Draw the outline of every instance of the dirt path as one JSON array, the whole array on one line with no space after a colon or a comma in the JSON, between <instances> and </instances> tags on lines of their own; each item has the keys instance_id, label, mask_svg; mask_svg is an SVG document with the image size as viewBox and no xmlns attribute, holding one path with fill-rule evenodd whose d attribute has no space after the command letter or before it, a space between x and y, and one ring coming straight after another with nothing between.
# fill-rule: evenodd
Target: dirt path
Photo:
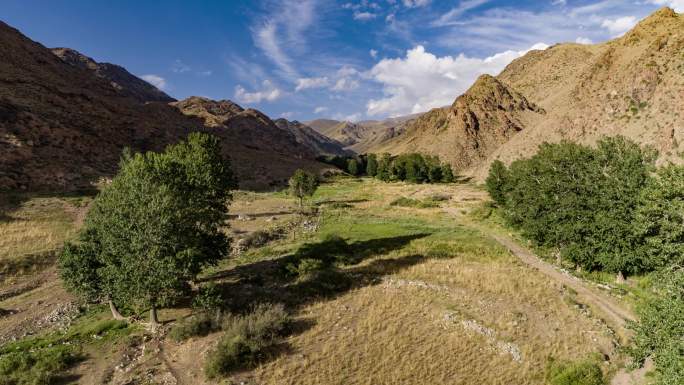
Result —
<instances>
[{"instance_id":1,"label":"dirt path","mask_svg":"<svg viewBox=\"0 0 684 385\"><path fill-rule=\"evenodd\" d=\"M635 320L635 316L630 310L619 304L611 297L596 290L580 279L562 271L552 264L546 262L510 237L496 233L479 224L468 221L461 221L489 236L507 249L524 263L538 270L555 281L559 282L575 291L580 302L589 306L599 312L602 319L610 325L623 342L627 342L632 332L627 327L627 322ZM620 369L611 380L610 385L640 385L646 383L646 374L653 369L653 362L649 359L643 367L630 372L626 369ZM458 218L464 217L458 208L448 207L444 211Z\"/></svg>"}]
</instances>

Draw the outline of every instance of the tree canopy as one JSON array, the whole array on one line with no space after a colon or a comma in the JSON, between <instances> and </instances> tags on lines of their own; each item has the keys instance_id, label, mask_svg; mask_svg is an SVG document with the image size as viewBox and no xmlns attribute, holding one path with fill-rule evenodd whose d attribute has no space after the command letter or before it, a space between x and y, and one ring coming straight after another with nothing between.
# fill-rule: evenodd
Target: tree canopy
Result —
<instances>
[{"instance_id":1,"label":"tree canopy","mask_svg":"<svg viewBox=\"0 0 684 385\"><path fill-rule=\"evenodd\" d=\"M541 245L558 249L563 257L587 269L634 273L650 269L649 263L641 259L637 252L638 240L634 231L634 225L641 191L645 187L654 168L655 152L649 149L642 149L636 144L622 137L603 138L595 148L567 142L541 145L537 154L528 159L514 161L508 169L500 162L493 163L487 182L488 191L494 200L503 207L504 216L526 236Z\"/></svg>"},{"instance_id":2,"label":"tree canopy","mask_svg":"<svg viewBox=\"0 0 684 385\"><path fill-rule=\"evenodd\" d=\"M78 242L67 244L60 257L60 272L67 288L89 299L107 299L116 303L137 307L151 306L152 322L156 321L156 308L169 305L187 290L188 282L196 277L205 266L215 263L227 253L229 241L221 229L227 218L227 204L231 197L230 190L236 186L229 163L221 157L218 138L205 134L194 133L184 142L170 146L162 153L129 154L123 157L120 171L112 181L96 198L88 214Z\"/></svg>"},{"instance_id":3,"label":"tree canopy","mask_svg":"<svg viewBox=\"0 0 684 385\"><path fill-rule=\"evenodd\" d=\"M315 192L319 183L318 178L314 175L298 168L289 180L289 188L290 194L299 199L299 204L302 208L304 198L312 196Z\"/></svg>"}]
</instances>

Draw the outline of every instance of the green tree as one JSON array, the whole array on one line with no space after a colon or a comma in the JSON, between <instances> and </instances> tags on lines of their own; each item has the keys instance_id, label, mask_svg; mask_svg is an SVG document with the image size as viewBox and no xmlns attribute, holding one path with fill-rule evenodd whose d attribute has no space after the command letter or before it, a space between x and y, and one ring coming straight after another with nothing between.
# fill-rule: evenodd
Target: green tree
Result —
<instances>
[{"instance_id":1,"label":"green tree","mask_svg":"<svg viewBox=\"0 0 684 385\"><path fill-rule=\"evenodd\" d=\"M380 180L387 182L391 181L392 172L391 170L392 166L392 162L390 154L384 153L380 159L378 163L378 167L376 177Z\"/></svg>"},{"instance_id":2,"label":"green tree","mask_svg":"<svg viewBox=\"0 0 684 385\"><path fill-rule=\"evenodd\" d=\"M504 213L510 223L520 228L525 236L542 245L558 249L561 256L587 269L631 273L648 270L635 251L638 247L638 238L635 234L633 225L640 193L646 184L653 167L655 153L648 148L643 149L633 142L621 137L601 139L596 148L565 142L541 145L537 154L530 158L513 162L503 187L506 195Z\"/></svg>"},{"instance_id":3,"label":"green tree","mask_svg":"<svg viewBox=\"0 0 684 385\"><path fill-rule=\"evenodd\" d=\"M353 158L352 158L348 160L347 165L347 170L350 175L357 176L359 172L359 164L357 160Z\"/></svg>"},{"instance_id":4,"label":"green tree","mask_svg":"<svg viewBox=\"0 0 684 385\"><path fill-rule=\"evenodd\" d=\"M684 270L681 266L666 269L657 274L654 278L655 288L650 298L641 306L637 307L639 322L629 325L635 332L629 351L635 362L643 364L647 357L653 357L656 368L656 385L681 384L684 380Z\"/></svg>"},{"instance_id":5,"label":"green tree","mask_svg":"<svg viewBox=\"0 0 684 385\"><path fill-rule=\"evenodd\" d=\"M684 267L684 166L669 165L658 170L656 176L651 178L641 194L636 214L635 229L641 245L639 253L643 260L643 265L651 269L655 269L676 264Z\"/></svg>"},{"instance_id":6,"label":"green tree","mask_svg":"<svg viewBox=\"0 0 684 385\"><path fill-rule=\"evenodd\" d=\"M290 194L299 199L299 204L300 208L303 207L303 199L306 197L312 196L315 192L318 186L318 178L314 175L298 168L289 181L289 188Z\"/></svg>"},{"instance_id":7,"label":"green tree","mask_svg":"<svg viewBox=\"0 0 684 385\"><path fill-rule=\"evenodd\" d=\"M227 204L231 198L230 190L236 186L229 164L221 157L218 138L205 134L192 133L185 142L170 146L162 153L134 154L122 160L121 169L110 185L97 196L87 217L78 243L66 245L60 257L60 273L66 287L88 299L109 300L114 316L118 316L114 303L141 308L150 307L150 324L157 324L157 309L173 303L188 290L188 282L196 278L203 268L217 262L228 250L229 241L221 230L227 218Z\"/></svg>"},{"instance_id":8,"label":"green tree","mask_svg":"<svg viewBox=\"0 0 684 385\"><path fill-rule=\"evenodd\" d=\"M489 174L485 182L487 190L491 198L500 206L504 206L506 197L506 188L508 184L507 180L508 176L508 168L499 160L495 160L490 167Z\"/></svg>"},{"instance_id":9,"label":"green tree","mask_svg":"<svg viewBox=\"0 0 684 385\"><path fill-rule=\"evenodd\" d=\"M377 175L378 169L378 163L376 154L369 154L368 156L366 170L366 174L371 177L375 177Z\"/></svg>"}]
</instances>

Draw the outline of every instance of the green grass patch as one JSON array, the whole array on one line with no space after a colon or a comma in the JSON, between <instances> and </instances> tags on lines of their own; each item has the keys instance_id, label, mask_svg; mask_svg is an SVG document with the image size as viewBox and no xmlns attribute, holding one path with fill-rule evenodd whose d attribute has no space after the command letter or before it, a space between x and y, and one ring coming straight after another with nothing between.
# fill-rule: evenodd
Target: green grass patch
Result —
<instances>
[{"instance_id":1,"label":"green grass patch","mask_svg":"<svg viewBox=\"0 0 684 385\"><path fill-rule=\"evenodd\" d=\"M30 337L8 344L0 348L0 385L49 384L54 382L61 378L70 367L85 357L81 350L85 345L98 346L115 340L130 333L134 328L125 322L102 318L108 313L99 307L82 316L65 332L52 332L42 335Z\"/></svg>"}]
</instances>

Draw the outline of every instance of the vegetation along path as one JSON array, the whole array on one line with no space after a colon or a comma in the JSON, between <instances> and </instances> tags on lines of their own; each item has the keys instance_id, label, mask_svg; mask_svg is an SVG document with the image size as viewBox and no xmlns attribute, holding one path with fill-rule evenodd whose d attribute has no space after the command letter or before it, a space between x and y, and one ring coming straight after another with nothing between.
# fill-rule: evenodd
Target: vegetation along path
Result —
<instances>
[{"instance_id":1,"label":"vegetation along path","mask_svg":"<svg viewBox=\"0 0 684 385\"><path fill-rule=\"evenodd\" d=\"M630 310L614 301L609 295L600 292L592 288L590 284L559 269L551 263L546 262L542 259L510 237L499 233L480 224L471 223L471 225L495 240L507 249L524 263L538 270L549 277L575 291L580 299L587 305L600 311L605 318L604 320L610 324L615 330L618 335L624 338L628 336L629 332L625 325L636 318ZM455 208L444 208L447 212L453 215L461 215Z\"/></svg>"}]
</instances>

